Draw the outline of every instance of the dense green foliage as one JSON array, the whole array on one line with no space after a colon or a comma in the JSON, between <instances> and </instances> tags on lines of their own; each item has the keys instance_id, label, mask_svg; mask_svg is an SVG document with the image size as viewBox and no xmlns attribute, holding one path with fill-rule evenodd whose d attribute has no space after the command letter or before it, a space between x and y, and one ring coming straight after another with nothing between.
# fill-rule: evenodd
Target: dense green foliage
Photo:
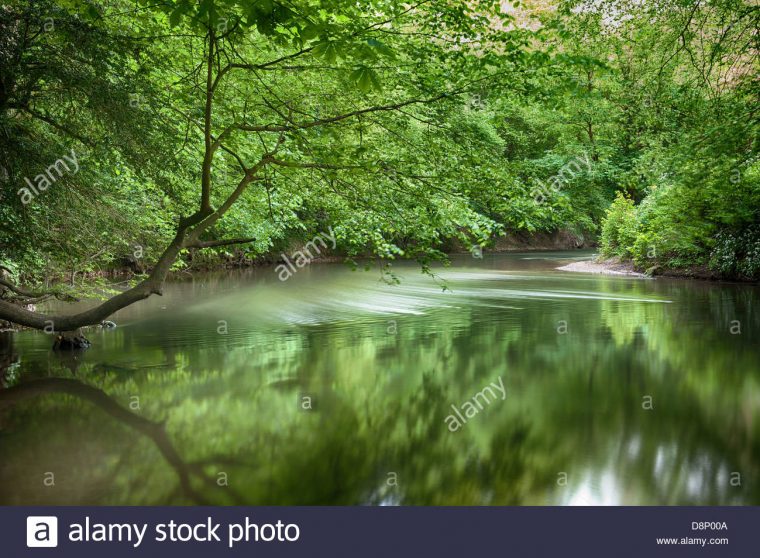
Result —
<instances>
[{"instance_id":1,"label":"dense green foliage","mask_svg":"<svg viewBox=\"0 0 760 558\"><path fill-rule=\"evenodd\" d=\"M633 200L615 202L602 231L603 253L633 259L640 267L708 265L726 275L754 276L759 265L752 249L729 248L760 223L760 184L757 154L757 8L742 0L633 2L628 0L564 1L548 7L532 2L502 10L499 2L424 1L412 6L384 0L275 2L251 0L160 1L10 0L0 10L0 265L30 284L65 276L73 284L81 274L129 264L142 271L155 263L174 234L178 220L192 214L203 184L202 208L220 208L255 161L265 161L229 211L205 233L207 242L233 237L253 240L204 252L182 249L177 266L220 263L223 259L272 257L328 228L335 231L341 255L428 260L455 246L487 245L501 233L567 230L595 235L617 191ZM61 173L50 187L25 201L22 190L69 152L78 156L77 171Z\"/></svg>"},{"instance_id":2,"label":"dense green foliage","mask_svg":"<svg viewBox=\"0 0 760 558\"><path fill-rule=\"evenodd\" d=\"M714 246L711 253L710 267L727 276L734 277L746 277L751 278L760 276L760 227L754 226L741 231L724 230L716 235Z\"/></svg>"},{"instance_id":3,"label":"dense green foliage","mask_svg":"<svg viewBox=\"0 0 760 558\"><path fill-rule=\"evenodd\" d=\"M725 277L759 279L760 260L755 245L760 217L760 161L757 156L760 127L758 117L758 26L760 10L743 2L721 1L705 4L688 2L667 4L669 11L657 10L658 3L627 7L616 32L604 39L604 50L615 53L615 97L621 109L617 119L628 171L618 175L618 184L637 204L618 198L608 212L601 239L602 254L632 259L640 269L669 268L701 268ZM600 30L599 14L591 11L582 21L590 36L589 48L596 43Z\"/></svg>"},{"instance_id":4,"label":"dense green foliage","mask_svg":"<svg viewBox=\"0 0 760 558\"><path fill-rule=\"evenodd\" d=\"M443 2L425 3L413 9L386 2L302 2L287 8L268 2L166 2L142 6L120 1L103 3L59 2L13 2L3 7L2 90L0 118L4 171L0 262L29 281L55 275L93 270L142 256L150 266L170 239L179 215L189 215L204 175L204 105L209 98L204 65L211 44L214 51L213 134L226 139L209 169L216 189L209 204L218 208L240 180L241 166L277 148L280 162L266 166L212 234L256 239L244 249L252 255L278 251L294 238L307 238L332 226L345 253L429 258L447 237L483 244L499 225L477 210L475 197L509 177L500 167L501 141L490 118L468 110L467 97L480 86L494 87L506 75L517 75L525 63L511 55L523 44L523 33L495 36L493 6L483 3L477 12ZM20 188L73 149L79 156L81 171L69 174L25 205ZM383 106L348 119L279 131L261 127L321 120ZM482 44L498 46L499 54L483 54ZM244 134L233 127L241 123L259 128ZM479 55L457 46L469 42Z\"/></svg>"},{"instance_id":5,"label":"dense green foliage","mask_svg":"<svg viewBox=\"0 0 760 558\"><path fill-rule=\"evenodd\" d=\"M625 258L633 256L631 250L636 240L636 210L632 200L619 193L606 213L600 237L600 241L603 253L607 255L615 255Z\"/></svg>"}]
</instances>

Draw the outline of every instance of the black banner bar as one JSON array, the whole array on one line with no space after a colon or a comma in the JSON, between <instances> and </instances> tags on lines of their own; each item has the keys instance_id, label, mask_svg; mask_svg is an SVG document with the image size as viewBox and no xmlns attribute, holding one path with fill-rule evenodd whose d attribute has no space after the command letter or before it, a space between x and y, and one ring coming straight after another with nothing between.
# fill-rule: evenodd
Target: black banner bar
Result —
<instances>
[{"instance_id":1,"label":"black banner bar","mask_svg":"<svg viewBox=\"0 0 760 558\"><path fill-rule=\"evenodd\" d=\"M544 556L625 557L737 557L760 556L760 508L752 507L388 507L0 507L0 534L4 556L15 558L23 556L101 558L181 556L185 557L256 556L288 557L303 556L360 557L470 557L476 555L528 557Z\"/></svg>"}]
</instances>

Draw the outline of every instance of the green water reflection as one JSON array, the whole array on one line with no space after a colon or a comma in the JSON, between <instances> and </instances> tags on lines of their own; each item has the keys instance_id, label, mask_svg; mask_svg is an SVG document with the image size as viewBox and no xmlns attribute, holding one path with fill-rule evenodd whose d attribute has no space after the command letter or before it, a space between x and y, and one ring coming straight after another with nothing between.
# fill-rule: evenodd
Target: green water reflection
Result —
<instances>
[{"instance_id":1,"label":"green water reflection","mask_svg":"<svg viewBox=\"0 0 760 558\"><path fill-rule=\"evenodd\" d=\"M754 286L583 275L553 271L574 254L495 255L481 260L462 258L441 273L451 290L446 292L412 267L401 268L401 286L384 285L377 273L353 272L341 265L312 265L283 283L271 269L201 276L168 285L166 294L118 313L116 330L91 332L94 347L85 353L61 355L50 352L51 338L39 333L25 332L0 338L0 503L7 504L612 504L760 504L760 289ZM507 397L492 401L453 434L444 417L500 377Z\"/></svg>"}]
</instances>

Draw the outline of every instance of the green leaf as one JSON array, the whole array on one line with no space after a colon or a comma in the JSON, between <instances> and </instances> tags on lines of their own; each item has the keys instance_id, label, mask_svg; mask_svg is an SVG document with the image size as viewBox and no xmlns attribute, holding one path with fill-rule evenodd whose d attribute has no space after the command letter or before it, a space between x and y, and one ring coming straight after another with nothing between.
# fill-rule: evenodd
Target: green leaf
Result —
<instances>
[{"instance_id":1,"label":"green leaf","mask_svg":"<svg viewBox=\"0 0 760 558\"><path fill-rule=\"evenodd\" d=\"M171 13L169 17L169 22L171 27L176 27L179 23L181 17L186 9L186 5L183 3L179 3Z\"/></svg>"},{"instance_id":2,"label":"green leaf","mask_svg":"<svg viewBox=\"0 0 760 558\"><path fill-rule=\"evenodd\" d=\"M382 88L381 83L377 74L373 69L365 66L361 66L352 72L349 78L356 83L362 92L366 93L373 89L378 90Z\"/></svg>"},{"instance_id":3,"label":"green leaf","mask_svg":"<svg viewBox=\"0 0 760 558\"><path fill-rule=\"evenodd\" d=\"M321 31L321 27L313 24L308 24L300 31L300 36L303 41L307 41L317 37Z\"/></svg>"},{"instance_id":4,"label":"green leaf","mask_svg":"<svg viewBox=\"0 0 760 558\"><path fill-rule=\"evenodd\" d=\"M367 40L367 44L372 47L380 54L389 58L393 59L396 57L394 51L389 47L385 44L375 39L371 38Z\"/></svg>"},{"instance_id":5,"label":"green leaf","mask_svg":"<svg viewBox=\"0 0 760 558\"><path fill-rule=\"evenodd\" d=\"M339 58L341 53L336 42L326 41L318 44L314 47L313 52L314 56L324 59L327 63L333 63Z\"/></svg>"}]
</instances>

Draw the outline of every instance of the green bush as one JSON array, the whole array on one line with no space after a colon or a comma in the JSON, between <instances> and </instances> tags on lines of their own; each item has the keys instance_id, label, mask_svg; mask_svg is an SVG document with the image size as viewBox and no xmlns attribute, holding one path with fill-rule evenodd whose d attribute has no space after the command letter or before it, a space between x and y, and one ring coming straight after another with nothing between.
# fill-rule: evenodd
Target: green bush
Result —
<instances>
[{"instance_id":1,"label":"green bush","mask_svg":"<svg viewBox=\"0 0 760 558\"><path fill-rule=\"evenodd\" d=\"M639 268L646 269L655 265L660 265L671 268L688 267L705 263L714 225L705 218L707 202L694 194L694 190L683 186L676 185L652 188L649 194L637 208L637 237L631 252L633 260Z\"/></svg>"},{"instance_id":2,"label":"green bush","mask_svg":"<svg viewBox=\"0 0 760 558\"><path fill-rule=\"evenodd\" d=\"M618 191L615 199L607 211L603 222L600 240L601 254L607 257L631 258L632 254L631 250L635 242L637 233L636 210L633 200L626 197Z\"/></svg>"},{"instance_id":3,"label":"green bush","mask_svg":"<svg viewBox=\"0 0 760 558\"><path fill-rule=\"evenodd\" d=\"M740 277L752 279L760 279L760 226L754 225L742 230L722 230L716 235L715 244L711 252L709 264L710 268L728 277Z\"/></svg>"}]
</instances>

